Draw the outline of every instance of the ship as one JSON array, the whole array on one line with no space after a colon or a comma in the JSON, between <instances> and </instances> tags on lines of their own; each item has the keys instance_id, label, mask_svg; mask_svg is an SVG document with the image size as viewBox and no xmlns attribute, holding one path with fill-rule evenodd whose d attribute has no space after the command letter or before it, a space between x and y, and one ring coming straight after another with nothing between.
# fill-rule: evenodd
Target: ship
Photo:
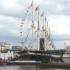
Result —
<instances>
[{"instance_id":1,"label":"ship","mask_svg":"<svg viewBox=\"0 0 70 70\"><path fill-rule=\"evenodd\" d=\"M31 63L36 63L47 62L58 61L62 61L62 60L61 56L57 57L53 56L54 55L59 54L59 52L61 51L57 50L56 50L53 42L51 38L49 25L48 22L47 17L44 11L42 12L40 12L40 6L39 5L35 7L35 10L34 8L34 4L33 0L32 1L31 5L27 8L27 9L31 8L32 12L31 10L32 17L31 22L32 20L32 23L30 27L31 27L32 37L30 45L31 45L31 48L28 47L30 46L26 47L24 46L27 45L27 43L25 43L27 40L29 32L27 35L24 41L23 41L22 37L23 39L23 34L22 29L20 33L21 40L20 38L21 41L20 42L23 48L24 47L25 47L25 49L21 51L18 52L18 57L17 55L15 59L14 57L11 61L8 61L8 63L28 63L26 62ZM36 15L35 16L35 11L37 14L37 18L36 16L37 21L36 22L37 24L36 27L34 22L35 22L34 18ZM23 24L25 23L21 23L20 28L21 26L21 29L23 28ZM21 20L24 22L24 19ZM63 54L63 52L60 53L61 54ZM42 18L42 20L39 19ZM27 11L28 13L28 10Z\"/></svg>"}]
</instances>

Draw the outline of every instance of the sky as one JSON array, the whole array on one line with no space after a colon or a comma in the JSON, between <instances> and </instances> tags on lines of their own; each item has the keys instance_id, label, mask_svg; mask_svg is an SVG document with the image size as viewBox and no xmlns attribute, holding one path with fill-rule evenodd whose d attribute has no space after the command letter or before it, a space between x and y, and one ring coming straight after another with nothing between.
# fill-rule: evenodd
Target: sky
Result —
<instances>
[{"instance_id":1,"label":"sky","mask_svg":"<svg viewBox=\"0 0 70 70\"><path fill-rule=\"evenodd\" d=\"M58 48L65 48L64 43L67 45L70 45L70 0L34 0L34 6L37 6L39 3L40 9L40 11L44 11L46 16L47 16L47 18L50 29L52 39L57 49ZM24 21L24 25L23 29L25 33L27 30L27 26L28 27L28 29L31 24L31 15L28 14L28 16L25 15L26 11L26 10L31 4L32 0L0 0L0 39L1 43L3 41L13 42L15 41L16 43L19 37L20 26L19 28L19 26L21 22L21 19L26 17L28 18ZM24 35L25 36L27 34L24 34Z\"/></svg>"}]
</instances>

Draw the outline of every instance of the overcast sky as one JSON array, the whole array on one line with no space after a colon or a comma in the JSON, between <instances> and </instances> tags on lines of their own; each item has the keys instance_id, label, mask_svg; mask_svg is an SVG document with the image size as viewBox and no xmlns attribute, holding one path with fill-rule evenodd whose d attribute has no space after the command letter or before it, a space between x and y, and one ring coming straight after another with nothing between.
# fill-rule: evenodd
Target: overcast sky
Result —
<instances>
[{"instance_id":1,"label":"overcast sky","mask_svg":"<svg viewBox=\"0 0 70 70\"><path fill-rule=\"evenodd\" d=\"M60 44L62 43L62 46L65 41L66 43L68 39L68 42L70 38L69 34L70 36L70 0L34 0L34 4L36 7L39 3L41 11L43 10L45 13L45 14L47 17L51 32L51 34L53 38L53 39L57 44L58 40L60 43L59 39L61 39L61 43ZM21 21L21 19L25 17L25 11L26 13L25 9L31 4L32 0L0 0L0 41L9 40L14 40L18 39L19 33L19 25ZM31 24L28 24L32 22L30 22L31 20L32 19L27 19L29 20L25 21L24 31L26 30L25 28ZM59 45L59 42L57 46L60 47L58 46L62 47ZM31 16L29 14L29 17L28 18ZM62 48L64 48L63 46Z\"/></svg>"}]
</instances>

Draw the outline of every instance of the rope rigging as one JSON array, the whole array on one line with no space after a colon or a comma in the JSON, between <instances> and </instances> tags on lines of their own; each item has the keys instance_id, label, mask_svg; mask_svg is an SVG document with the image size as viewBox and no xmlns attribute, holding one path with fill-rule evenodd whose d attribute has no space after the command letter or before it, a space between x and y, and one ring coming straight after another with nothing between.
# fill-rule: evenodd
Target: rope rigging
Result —
<instances>
[{"instance_id":1,"label":"rope rigging","mask_svg":"<svg viewBox=\"0 0 70 70\"><path fill-rule=\"evenodd\" d=\"M40 31L40 29L39 26L41 25L39 24L40 22L39 22L39 16L44 17L43 19L43 27L42 28L43 28L43 31L45 31L45 37L48 40L47 43L49 43L49 45L52 45L52 48L54 48L55 49L55 47L50 35L50 32L48 32L48 21L47 21L47 30L45 30L46 29L46 25L45 24L46 24L46 22L44 22L44 19L45 19L45 21L46 21L46 18L44 17L44 13L41 13L41 14L39 13L39 6L38 6L35 8L35 10L37 12L38 11L37 15L38 15L38 21L37 21L37 25L38 27L37 27L37 31L33 33L36 33L35 39L34 39L34 42L36 42L38 38L39 39L39 37L38 37L39 35L38 35L38 31ZM29 16L30 14L29 12L30 12L30 10L31 8L34 9L32 8L32 3L30 4L30 6L27 7L27 8L25 9L25 18L24 19L22 19L22 21L25 21L28 15ZM22 44L23 44L23 46L25 46L25 44L28 41L29 35L30 34L30 31L31 29L27 29L27 32L25 33L26 34L26 37L25 37L24 41L22 40ZM21 36L23 36L23 32L22 33L23 25L24 23L21 23L20 27L21 27L21 32L20 33L21 33ZM34 17L32 17L32 26L30 26L34 28L33 26L34 26L35 23L34 23L35 20L34 20ZM31 41L32 41L32 39L30 39L30 42L28 46L31 45ZM34 13L36 13L34 11L33 16L35 15L36 16ZM37 19L37 18L36 18ZM47 32L46 32L47 31ZM38 42L37 42L38 43ZM50 43L49 42L50 42ZM38 45L38 44L37 45Z\"/></svg>"},{"instance_id":2,"label":"rope rigging","mask_svg":"<svg viewBox=\"0 0 70 70\"><path fill-rule=\"evenodd\" d=\"M25 44L29 36L29 34L31 29L28 29L26 35L26 36L23 43Z\"/></svg>"}]
</instances>

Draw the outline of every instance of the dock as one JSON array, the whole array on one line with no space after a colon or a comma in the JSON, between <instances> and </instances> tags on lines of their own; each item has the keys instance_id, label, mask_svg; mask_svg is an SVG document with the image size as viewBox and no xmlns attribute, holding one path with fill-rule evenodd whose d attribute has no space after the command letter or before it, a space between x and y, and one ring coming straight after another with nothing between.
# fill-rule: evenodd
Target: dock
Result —
<instances>
[{"instance_id":1,"label":"dock","mask_svg":"<svg viewBox=\"0 0 70 70\"><path fill-rule=\"evenodd\" d=\"M11 61L6 63L8 64L6 65L34 65L38 66L42 68L70 68L70 63L58 62L56 62L44 63L40 61L17 61L13 62L15 61Z\"/></svg>"},{"instance_id":2,"label":"dock","mask_svg":"<svg viewBox=\"0 0 70 70\"><path fill-rule=\"evenodd\" d=\"M70 63L66 63L62 62L58 63L60 62L55 62L53 63L44 63L40 64L40 67L49 68L70 68Z\"/></svg>"}]
</instances>

